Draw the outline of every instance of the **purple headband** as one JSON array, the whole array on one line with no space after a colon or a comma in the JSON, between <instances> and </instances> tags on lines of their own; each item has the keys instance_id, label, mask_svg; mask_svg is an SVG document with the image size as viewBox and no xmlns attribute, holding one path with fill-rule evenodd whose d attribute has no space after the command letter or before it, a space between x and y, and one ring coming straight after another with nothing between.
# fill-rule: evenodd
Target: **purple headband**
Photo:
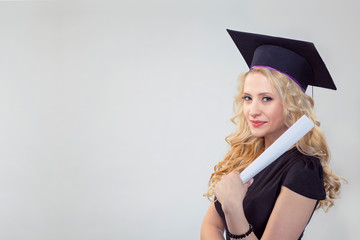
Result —
<instances>
[{"instance_id":1,"label":"purple headband","mask_svg":"<svg viewBox=\"0 0 360 240\"><path fill-rule=\"evenodd\" d=\"M273 68L268 66L256 65L254 67L253 65L250 69L250 70L256 67L262 67L272 70L274 70L281 73L285 75L294 81L302 90L304 92L306 91L299 83L296 79L289 75L285 73Z\"/></svg>"}]
</instances>

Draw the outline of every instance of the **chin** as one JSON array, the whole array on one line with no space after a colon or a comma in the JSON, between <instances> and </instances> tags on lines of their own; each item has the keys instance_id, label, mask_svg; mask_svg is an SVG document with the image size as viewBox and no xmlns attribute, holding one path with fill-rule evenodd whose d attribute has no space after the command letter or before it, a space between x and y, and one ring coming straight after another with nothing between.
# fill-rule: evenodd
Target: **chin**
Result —
<instances>
[{"instance_id":1,"label":"chin","mask_svg":"<svg viewBox=\"0 0 360 240\"><path fill-rule=\"evenodd\" d=\"M259 137L264 137L264 133L263 133L259 131L255 131L251 130L251 134L255 137L261 138Z\"/></svg>"}]
</instances>

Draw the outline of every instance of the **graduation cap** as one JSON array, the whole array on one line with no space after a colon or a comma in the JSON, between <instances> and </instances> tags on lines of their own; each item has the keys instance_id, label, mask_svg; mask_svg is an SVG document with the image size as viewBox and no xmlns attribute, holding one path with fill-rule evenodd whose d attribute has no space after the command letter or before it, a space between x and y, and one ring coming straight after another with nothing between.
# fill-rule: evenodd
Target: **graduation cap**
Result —
<instances>
[{"instance_id":1,"label":"graduation cap","mask_svg":"<svg viewBox=\"0 0 360 240\"><path fill-rule=\"evenodd\" d=\"M309 42L257 34L236 31L227 29L228 32L250 68L259 67L264 67L278 71L286 75L295 81L303 90L305 92L308 85L309 85L332 89L336 90L336 87L330 74L326 66L315 47L313 43Z\"/></svg>"}]
</instances>

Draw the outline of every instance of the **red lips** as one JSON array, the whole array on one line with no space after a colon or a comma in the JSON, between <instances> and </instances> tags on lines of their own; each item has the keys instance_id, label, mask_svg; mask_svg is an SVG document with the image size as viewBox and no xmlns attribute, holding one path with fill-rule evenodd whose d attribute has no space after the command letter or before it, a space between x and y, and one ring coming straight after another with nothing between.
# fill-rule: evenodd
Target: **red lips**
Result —
<instances>
[{"instance_id":1,"label":"red lips","mask_svg":"<svg viewBox=\"0 0 360 240\"><path fill-rule=\"evenodd\" d=\"M253 120L249 121L252 123L253 127L259 127L266 123L265 121Z\"/></svg>"}]
</instances>

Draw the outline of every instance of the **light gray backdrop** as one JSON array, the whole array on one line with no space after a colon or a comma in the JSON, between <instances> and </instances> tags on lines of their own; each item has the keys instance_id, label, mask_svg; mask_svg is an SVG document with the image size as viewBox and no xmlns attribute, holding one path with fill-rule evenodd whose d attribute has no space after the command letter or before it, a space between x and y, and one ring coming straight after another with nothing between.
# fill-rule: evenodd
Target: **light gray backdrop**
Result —
<instances>
[{"instance_id":1,"label":"light gray backdrop","mask_svg":"<svg viewBox=\"0 0 360 240\"><path fill-rule=\"evenodd\" d=\"M332 151L331 167L350 181L343 189L341 198L329 213L317 212L306 231L304 239L357 239L360 190L359 166L360 130L359 65L360 39L358 1L320 1L254 0L250 1L230 0L221 1L207 0L149 0L139 1L122 0L118 1L0 1L0 239L20 240L171 239L199 239L200 225L210 202L201 195L207 191L207 183L214 165L221 160L228 148L223 138L234 129L231 122L233 97L236 92L238 74L247 70L245 63L226 32L225 28L314 41L338 86L338 91L314 89L317 113Z\"/></svg>"}]
</instances>

